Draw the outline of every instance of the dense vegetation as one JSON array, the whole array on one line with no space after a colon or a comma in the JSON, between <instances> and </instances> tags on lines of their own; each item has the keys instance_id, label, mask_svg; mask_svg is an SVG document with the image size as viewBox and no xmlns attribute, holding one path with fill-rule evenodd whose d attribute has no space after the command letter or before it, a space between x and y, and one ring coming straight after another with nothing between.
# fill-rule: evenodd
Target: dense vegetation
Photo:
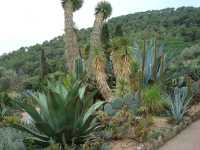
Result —
<instances>
[{"instance_id":1,"label":"dense vegetation","mask_svg":"<svg viewBox=\"0 0 200 150\"><path fill-rule=\"evenodd\" d=\"M99 2L95 9L95 19L93 28L78 30L74 28L73 17L73 12L82 7L83 0L60 0L65 13L65 34L50 41L30 47L23 47L12 53L1 56L0 63L0 135L6 136L1 129L5 129L9 137L0 141L0 147L4 148L12 149L16 139L20 140L15 149L33 149L78 150L90 150L113 149L109 147L112 141L129 138L140 144L149 140L162 138L161 130L168 129L183 122L188 111L195 104L199 104L200 86L200 46L198 43L200 40L200 20L197 15L200 15L200 8L184 7L176 9L170 8L158 11L151 11L114 18L108 21L107 18L112 14L112 7L110 3L106 1ZM160 119L167 122L160 125ZM160 118L157 123L156 118Z\"/></svg>"},{"instance_id":2,"label":"dense vegetation","mask_svg":"<svg viewBox=\"0 0 200 150\"><path fill-rule=\"evenodd\" d=\"M186 7L182 7L177 9L171 8L160 10L150 11L132 14L131 14L110 19L107 24L110 35L110 37L114 37L121 33L127 37L131 41L130 43L131 47L136 39L137 41L142 36L144 31L151 33L155 32L159 32L163 41L166 50L170 58L177 57L184 48L189 47L196 43L200 42L200 8ZM50 73L60 70L64 70L65 67L63 61L64 46L63 35L55 38L50 41L46 41L42 44L38 44L30 47L23 47L18 50L11 53L1 56L0 60L0 64L7 69L11 69L15 72L20 76L22 75L35 76L40 74L39 66L40 64L40 58L41 50L45 50L48 60L49 69L48 67ZM81 49L88 50L89 41L89 37L91 30L91 28L87 29L77 30L78 34L78 39Z\"/></svg>"}]
</instances>

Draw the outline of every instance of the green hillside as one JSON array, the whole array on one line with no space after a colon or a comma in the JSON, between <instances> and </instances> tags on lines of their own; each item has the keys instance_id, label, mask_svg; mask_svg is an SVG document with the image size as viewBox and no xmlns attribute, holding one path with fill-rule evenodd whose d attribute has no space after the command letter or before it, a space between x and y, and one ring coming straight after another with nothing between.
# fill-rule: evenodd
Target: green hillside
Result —
<instances>
[{"instance_id":1,"label":"green hillside","mask_svg":"<svg viewBox=\"0 0 200 150\"><path fill-rule=\"evenodd\" d=\"M118 17L112 18L108 21L108 26L111 39L117 35L118 30L121 30L124 36L128 37L133 45L135 40L141 39L141 38L144 33L148 33L150 35L155 32L160 34L164 45L165 45L165 49L171 58L180 54L180 51L197 43L200 41L200 8L188 7L182 7L177 9L169 8L161 10L156 10L136 13ZM46 41L42 44L38 44L30 47L23 47L18 50L0 57L0 65L8 69L11 69L17 72L17 74L25 74L33 76L38 75L40 71L38 66L40 65L40 53L41 49L45 49L48 60L49 68L49 72L53 72L64 69L63 60L64 46L63 35L55 38L50 41ZM91 29L82 29L76 32L79 34L80 47L84 48L88 46L87 45ZM122 27L119 29L120 25Z\"/></svg>"}]
</instances>

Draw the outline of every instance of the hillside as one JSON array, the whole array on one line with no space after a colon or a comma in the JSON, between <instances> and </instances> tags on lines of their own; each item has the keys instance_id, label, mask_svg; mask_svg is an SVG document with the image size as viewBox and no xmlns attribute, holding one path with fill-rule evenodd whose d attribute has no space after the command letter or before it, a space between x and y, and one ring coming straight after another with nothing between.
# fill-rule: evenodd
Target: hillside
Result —
<instances>
[{"instance_id":1,"label":"hillside","mask_svg":"<svg viewBox=\"0 0 200 150\"><path fill-rule=\"evenodd\" d=\"M159 32L163 41L166 50L170 57L179 55L184 48L192 46L200 41L200 8L188 7L182 7L177 9L171 8L160 10L156 10L136 13L127 15L113 18L108 21L108 25L110 33L110 38L115 37L118 27L122 26L121 31L122 29L123 34L127 37L132 41L140 39L142 34L145 32L151 33L155 32ZM63 62L63 58L64 46L63 35L55 38L50 41L45 41L42 45L38 44L30 47L23 47L18 50L0 57L0 66L16 71L17 74L20 74L32 76L38 75L40 71L38 66L40 65L40 53L41 49L45 49L48 60L49 68L50 72L54 72L58 70L63 70L64 67ZM82 29L78 32L80 44L81 47L86 47L88 43L89 35L91 28L89 29Z\"/></svg>"}]
</instances>

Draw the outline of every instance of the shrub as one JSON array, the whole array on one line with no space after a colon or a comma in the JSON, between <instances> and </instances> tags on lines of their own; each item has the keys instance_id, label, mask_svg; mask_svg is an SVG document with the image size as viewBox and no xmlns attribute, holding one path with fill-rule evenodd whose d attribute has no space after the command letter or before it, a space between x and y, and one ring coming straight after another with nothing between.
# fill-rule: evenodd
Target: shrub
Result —
<instances>
[{"instance_id":1,"label":"shrub","mask_svg":"<svg viewBox=\"0 0 200 150\"><path fill-rule=\"evenodd\" d=\"M145 89L144 88L143 97L143 104L142 104L144 108L145 108L147 113L157 113L161 112L165 109L166 103L166 102L161 94L161 90L159 86L155 85L148 87Z\"/></svg>"},{"instance_id":2,"label":"shrub","mask_svg":"<svg viewBox=\"0 0 200 150\"><path fill-rule=\"evenodd\" d=\"M24 135L20 132L14 129L7 127L5 128L0 128L0 138L1 136L0 143L0 149L3 150L24 150L26 149L24 144L23 141Z\"/></svg>"},{"instance_id":3,"label":"shrub","mask_svg":"<svg viewBox=\"0 0 200 150\"><path fill-rule=\"evenodd\" d=\"M147 116L143 118L142 118L138 120L137 119L137 124L135 128L135 134L137 138L139 138L140 141L142 141L146 139L151 128L149 127L153 124L153 120L151 116Z\"/></svg>"}]
</instances>

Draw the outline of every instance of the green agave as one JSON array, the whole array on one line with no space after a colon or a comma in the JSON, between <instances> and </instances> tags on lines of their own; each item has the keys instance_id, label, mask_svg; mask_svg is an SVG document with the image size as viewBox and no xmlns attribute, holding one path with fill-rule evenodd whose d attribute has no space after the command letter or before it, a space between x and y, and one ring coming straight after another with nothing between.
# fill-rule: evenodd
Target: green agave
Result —
<instances>
[{"instance_id":1,"label":"green agave","mask_svg":"<svg viewBox=\"0 0 200 150\"><path fill-rule=\"evenodd\" d=\"M41 93L37 93L33 95L33 99L34 98L40 111L39 111L33 106L17 101L16 102L19 107L26 112L32 117L34 125L38 131L32 130L23 125L19 125L13 124L14 127L28 132L34 136L26 139L33 141L39 145L47 146L53 143L59 144L63 146L66 145L70 145L74 144L78 145L83 144L86 140L90 139L92 133L100 129L100 125L96 122L95 115L96 110L100 108L104 103L100 101L92 105L93 101L93 95L89 96L85 94L86 86L82 85L82 82L78 82L74 83L71 87L66 88L63 84L57 83L53 83L49 82L47 88Z\"/></svg>"}]
</instances>

